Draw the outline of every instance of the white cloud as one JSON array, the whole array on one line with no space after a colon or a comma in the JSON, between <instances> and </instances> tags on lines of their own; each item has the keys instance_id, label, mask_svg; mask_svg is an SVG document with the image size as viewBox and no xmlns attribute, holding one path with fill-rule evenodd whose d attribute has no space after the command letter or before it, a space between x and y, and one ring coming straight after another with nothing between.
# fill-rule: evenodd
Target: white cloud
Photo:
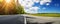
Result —
<instances>
[{"instance_id":1,"label":"white cloud","mask_svg":"<svg viewBox=\"0 0 60 24\"><path fill-rule=\"evenodd\" d=\"M25 7L31 7L34 3L34 2L38 3L40 1L38 0L17 0L20 2L18 3Z\"/></svg>"},{"instance_id":2,"label":"white cloud","mask_svg":"<svg viewBox=\"0 0 60 24\"><path fill-rule=\"evenodd\" d=\"M25 12L30 13L38 13L38 11L39 7L32 7L28 9L25 9Z\"/></svg>"},{"instance_id":3,"label":"white cloud","mask_svg":"<svg viewBox=\"0 0 60 24\"><path fill-rule=\"evenodd\" d=\"M30 7L35 3L31 0L19 0L19 4L20 4L24 7Z\"/></svg>"},{"instance_id":4,"label":"white cloud","mask_svg":"<svg viewBox=\"0 0 60 24\"><path fill-rule=\"evenodd\" d=\"M52 1L50 0L41 0L40 3L40 5L44 5L46 3L50 3Z\"/></svg>"},{"instance_id":5,"label":"white cloud","mask_svg":"<svg viewBox=\"0 0 60 24\"><path fill-rule=\"evenodd\" d=\"M40 2L40 0L33 0L33 2L37 2L36 3Z\"/></svg>"},{"instance_id":6,"label":"white cloud","mask_svg":"<svg viewBox=\"0 0 60 24\"><path fill-rule=\"evenodd\" d=\"M31 6L35 3L31 2L27 2L25 6L26 7L33 7Z\"/></svg>"},{"instance_id":7,"label":"white cloud","mask_svg":"<svg viewBox=\"0 0 60 24\"><path fill-rule=\"evenodd\" d=\"M48 2L46 5L50 5Z\"/></svg>"},{"instance_id":8,"label":"white cloud","mask_svg":"<svg viewBox=\"0 0 60 24\"><path fill-rule=\"evenodd\" d=\"M31 6L35 4L33 3L39 3L40 1L40 5L45 5L43 4L50 5L49 2L50 4L51 0L17 0L19 1L19 5L20 3L24 8L25 12L30 13L38 13L38 9L40 8L35 6L36 7L33 7ZM47 8L42 8L45 9Z\"/></svg>"},{"instance_id":9,"label":"white cloud","mask_svg":"<svg viewBox=\"0 0 60 24\"><path fill-rule=\"evenodd\" d=\"M40 2L40 5L43 5L48 2L49 3L52 1L50 0L17 0L20 2L18 3L25 7L30 7L35 3L33 2L37 3ZM48 5L50 4L45 4Z\"/></svg>"},{"instance_id":10,"label":"white cloud","mask_svg":"<svg viewBox=\"0 0 60 24\"><path fill-rule=\"evenodd\" d=\"M31 6L35 3L34 2L38 3L40 1L38 0L19 0L19 4L21 4L24 8L25 12L30 13L38 13L38 8L40 7L33 7Z\"/></svg>"},{"instance_id":11,"label":"white cloud","mask_svg":"<svg viewBox=\"0 0 60 24\"><path fill-rule=\"evenodd\" d=\"M29 8L32 9L36 10L40 7L31 7L33 8Z\"/></svg>"}]
</instances>

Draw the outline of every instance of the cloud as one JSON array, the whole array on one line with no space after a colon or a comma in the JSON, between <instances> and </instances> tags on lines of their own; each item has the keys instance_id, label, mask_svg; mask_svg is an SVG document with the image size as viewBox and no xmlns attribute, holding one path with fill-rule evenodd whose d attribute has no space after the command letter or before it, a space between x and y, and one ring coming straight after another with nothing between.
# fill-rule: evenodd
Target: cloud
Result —
<instances>
[{"instance_id":1,"label":"cloud","mask_svg":"<svg viewBox=\"0 0 60 24\"><path fill-rule=\"evenodd\" d=\"M19 5L20 3L24 8L25 12L30 13L38 13L38 11L39 7L35 6L36 7L33 7L34 3L39 3L40 1L40 5L44 5L46 2L47 4L46 5L50 5L48 4L52 1L50 0L17 0L19 1ZM44 7L43 9L45 9Z\"/></svg>"},{"instance_id":2,"label":"cloud","mask_svg":"<svg viewBox=\"0 0 60 24\"><path fill-rule=\"evenodd\" d=\"M33 7L31 6L35 3L39 3L40 1L40 5L45 5L43 4L50 5L48 4L52 1L50 0L17 0L19 1L19 5L20 4L24 7Z\"/></svg>"},{"instance_id":3,"label":"cloud","mask_svg":"<svg viewBox=\"0 0 60 24\"><path fill-rule=\"evenodd\" d=\"M25 7L31 7L35 2L38 3L40 1L38 0L18 0L19 4L20 4Z\"/></svg>"},{"instance_id":4,"label":"cloud","mask_svg":"<svg viewBox=\"0 0 60 24\"><path fill-rule=\"evenodd\" d=\"M50 0L41 0L40 3L40 5L45 5L43 4L49 3L52 1Z\"/></svg>"},{"instance_id":5,"label":"cloud","mask_svg":"<svg viewBox=\"0 0 60 24\"><path fill-rule=\"evenodd\" d=\"M33 2L37 3L41 1L39 0L33 0Z\"/></svg>"},{"instance_id":6,"label":"cloud","mask_svg":"<svg viewBox=\"0 0 60 24\"><path fill-rule=\"evenodd\" d=\"M38 11L39 7L32 7L24 10L26 11L24 12L30 13L34 13L32 14L37 13L38 13Z\"/></svg>"},{"instance_id":7,"label":"cloud","mask_svg":"<svg viewBox=\"0 0 60 24\"><path fill-rule=\"evenodd\" d=\"M24 8L25 12L30 13L39 13L37 12L39 7L34 6L36 7L31 6L34 5L35 1L37 3L40 1L38 0L19 0L19 4L21 4Z\"/></svg>"},{"instance_id":8,"label":"cloud","mask_svg":"<svg viewBox=\"0 0 60 24\"><path fill-rule=\"evenodd\" d=\"M46 5L50 5L48 2Z\"/></svg>"}]
</instances>

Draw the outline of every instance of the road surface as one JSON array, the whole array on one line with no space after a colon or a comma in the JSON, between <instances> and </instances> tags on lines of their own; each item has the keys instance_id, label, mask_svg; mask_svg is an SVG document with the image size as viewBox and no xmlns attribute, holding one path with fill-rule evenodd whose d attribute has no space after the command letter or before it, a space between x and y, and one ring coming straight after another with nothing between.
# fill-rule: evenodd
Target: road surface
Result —
<instances>
[{"instance_id":1,"label":"road surface","mask_svg":"<svg viewBox=\"0 0 60 24\"><path fill-rule=\"evenodd\" d=\"M60 17L49 17L37 16L25 15L22 16L26 16L26 18L27 22L34 23L41 23L42 24L49 23L52 24L50 23L55 24L60 24Z\"/></svg>"},{"instance_id":2,"label":"road surface","mask_svg":"<svg viewBox=\"0 0 60 24\"><path fill-rule=\"evenodd\" d=\"M24 16L16 15L0 15L0 24L24 24Z\"/></svg>"},{"instance_id":3,"label":"road surface","mask_svg":"<svg viewBox=\"0 0 60 24\"><path fill-rule=\"evenodd\" d=\"M48 24L46 23L52 24L50 23L55 24L60 24L60 17L47 17L37 16L33 16L24 14L22 15L0 15L0 24L24 24L24 22L25 18L24 20L25 16L26 18L26 23L30 22L28 23L32 23L35 24L33 23L38 24L36 23L44 24Z\"/></svg>"}]
</instances>

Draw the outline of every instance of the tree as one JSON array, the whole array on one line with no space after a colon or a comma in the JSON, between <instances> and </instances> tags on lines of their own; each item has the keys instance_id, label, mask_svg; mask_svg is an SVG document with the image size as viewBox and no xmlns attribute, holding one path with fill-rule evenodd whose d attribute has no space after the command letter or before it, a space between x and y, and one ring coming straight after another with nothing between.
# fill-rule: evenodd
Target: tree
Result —
<instances>
[{"instance_id":1,"label":"tree","mask_svg":"<svg viewBox=\"0 0 60 24\"><path fill-rule=\"evenodd\" d=\"M24 8L20 5L19 4L17 11L19 14L25 14Z\"/></svg>"},{"instance_id":2,"label":"tree","mask_svg":"<svg viewBox=\"0 0 60 24\"><path fill-rule=\"evenodd\" d=\"M19 14L24 14L25 12L24 13L24 9L18 2L18 0L17 1L15 4L15 0L12 0L11 3L7 4L9 3L5 3L5 1L3 0L2 4L0 4L0 16L1 14L4 15L8 15Z\"/></svg>"},{"instance_id":3,"label":"tree","mask_svg":"<svg viewBox=\"0 0 60 24\"><path fill-rule=\"evenodd\" d=\"M26 12L24 10L23 6L20 5L22 4L19 4L18 0L17 1L16 5L17 9L17 13L21 14L25 14Z\"/></svg>"}]
</instances>

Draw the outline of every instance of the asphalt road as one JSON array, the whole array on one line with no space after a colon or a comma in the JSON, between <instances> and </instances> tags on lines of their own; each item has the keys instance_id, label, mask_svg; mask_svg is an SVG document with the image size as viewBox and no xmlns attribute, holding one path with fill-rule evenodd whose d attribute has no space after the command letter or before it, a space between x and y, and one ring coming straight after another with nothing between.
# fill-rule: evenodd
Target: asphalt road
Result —
<instances>
[{"instance_id":1,"label":"asphalt road","mask_svg":"<svg viewBox=\"0 0 60 24\"><path fill-rule=\"evenodd\" d=\"M46 24L60 24L60 17L48 17L36 16L26 15L22 15L27 17L26 18L27 24L28 22L34 24L34 23L37 24L35 23Z\"/></svg>"},{"instance_id":2,"label":"asphalt road","mask_svg":"<svg viewBox=\"0 0 60 24\"><path fill-rule=\"evenodd\" d=\"M47 23L52 24L50 23L55 24L60 24L60 17L47 17L37 16L25 15L0 15L0 24L24 24L25 19L24 19L26 16L26 23L29 23L27 22L34 24L34 23L37 24L37 23L44 24L49 24Z\"/></svg>"},{"instance_id":3,"label":"asphalt road","mask_svg":"<svg viewBox=\"0 0 60 24\"><path fill-rule=\"evenodd\" d=\"M24 24L24 16L16 15L0 15L0 24Z\"/></svg>"}]
</instances>

